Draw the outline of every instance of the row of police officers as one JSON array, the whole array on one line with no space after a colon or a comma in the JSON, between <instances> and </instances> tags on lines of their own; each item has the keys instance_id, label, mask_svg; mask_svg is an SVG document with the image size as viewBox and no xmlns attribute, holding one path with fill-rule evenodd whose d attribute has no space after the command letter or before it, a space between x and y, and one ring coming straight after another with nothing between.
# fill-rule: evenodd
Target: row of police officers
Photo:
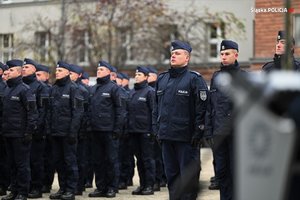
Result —
<instances>
[{"instance_id":1,"label":"row of police officers","mask_svg":"<svg viewBox=\"0 0 300 200\"><path fill-rule=\"evenodd\" d=\"M157 144L152 129L152 115L154 96L154 89L148 85L149 74L156 75L157 71L147 67L137 67L134 88L129 91L128 84L129 77L124 74L121 78L118 74L114 75L115 68L105 61L100 61L97 70L97 83L91 87L84 83L83 70L78 66L61 61L57 63L55 75L56 79L52 87L48 82L49 69L31 59L26 58L22 60L8 60L5 65L1 63L1 73L7 73L6 83L1 79L1 109L2 114L1 145L1 172L0 183L1 195L5 195L9 185L11 191L3 200L34 198L42 198L42 192L50 192L54 171L58 172L59 190L55 193L50 195L50 199L73 199L84 191L86 182L92 182L91 178L87 177L88 162L92 162L92 177L95 173L96 190L88 195L91 197L115 197L119 189L126 189L132 182L134 163L133 154L136 158L140 180L140 186L132 193L136 195L148 195L158 191L163 178L163 168L160 148ZM118 79L127 79L127 84L122 87L116 83ZM92 159L88 159L89 147ZM158 152L156 158L154 153ZM151 83L155 82L155 77ZM157 148L154 152L155 144Z\"/></svg>"}]
</instances>

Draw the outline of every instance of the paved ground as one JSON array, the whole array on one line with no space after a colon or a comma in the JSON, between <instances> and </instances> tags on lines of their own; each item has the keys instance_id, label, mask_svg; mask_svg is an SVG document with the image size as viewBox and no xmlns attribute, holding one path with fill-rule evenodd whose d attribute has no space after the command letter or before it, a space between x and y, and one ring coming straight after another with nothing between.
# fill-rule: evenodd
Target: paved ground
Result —
<instances>
[{"instance_id":1,"label":"paved ground","mask_svg":"<svg viewBox=\"0 0 300 200\"><path fill-rule=\"evenodd\" d=\"M209 184L210 177L213 175L212 162L212 157L211 150L209 149L203 148L205 149L201 149L201 153L202 169L201 173L200 182L202 190L200 192L197 200L218 200L219 198L219 191L217 190L208 190L207 188ZM137 186L138 182L138 178L136 175L134 178L134 186L130 187L126 190L120 190L119 193L116 198L112 198L115 200L129 200L133 199L140 200L168 200L168 193L167 188L161 188L161 191L149 196L135 196L131 195L131 193ZM89 198L87 194L95 189L87 189L86 193L85 191L83 195L84 196L76 196L76 200L87 199L107 199L105 198ZM58 189L57 177L54 184L52 192L56 192ZM48 200L49 198L49 194L44 194L42 199Z\"/></svg>"}]
</instances>

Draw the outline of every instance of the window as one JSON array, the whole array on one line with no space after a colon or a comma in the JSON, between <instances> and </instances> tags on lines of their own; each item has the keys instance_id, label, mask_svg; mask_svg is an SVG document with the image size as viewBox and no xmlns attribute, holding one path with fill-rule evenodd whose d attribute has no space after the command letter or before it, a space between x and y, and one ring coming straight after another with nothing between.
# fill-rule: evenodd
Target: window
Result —
<instances>
[{"instance_id":1,"label":"window","mask_svg":"<svg viewBox=\"0 0 300 200\"><path fill-rule=\"evenodd\" d=\"M300 15L298 14L299 15L295 15L294 18L294 33L295 45L298 47L300 47Z\"/></svg>"},{"instance_id":2,"label":"window","mask_svg":"<svg viewBox=\"0 0 300 200\"><path fill-rule=\"evenodd\" d=\"M73 36L77 39L74 41L77 41L76 45L77 47L77 53L76 51L77 57L77 63L84 66L89 64L90 50L90 35L88 31L83 30L79 30L74 33L75 35Z\"/></svg>"},{"instance_id":3,"label":"window","mask_svg":"<svg viewBox=\"0 0 300 200\"><path fill-rule=\"evenodd\" d=\"M117 30L120 47L118 51L117 49L117 56L119 60L119 61L117 62L122 63L122 61L126 61L127 63L135 60L135 55L137 55L137 52L134 51L137 49L132 46L132 32L130 27L119 27Z\"/></svg>"},{"instance_id":4,"label":"window","mask_svg":"<svg viewBox=\"0 0 300 200\"><path fill-rule=\"evenodd\" d=\"M0 60L2 60L4 62L13 58L14 49L13 48L14 44L13 43L13 34L0 34Z\"/></svg>"},{"instance_id":5,"label":"window","mask_svg":"<svg viewBox=\"0 0 300 200\"><path fill-rule=\"evenodd\" d=\"M207 33L208 39L207 38L208 43L208 53L209 59L210 61L214 61L218 60L220 45L222 39L225 38L224 24L214 23L208 23L207 25L207 29L205 29L209 32Z\"/></svg>"},{"instance_id":6,"label":"window","mask_svg":"<svg viewBox=\"0 0 300 200\"><path fill-rule=\"evenodd\" d=\"M50 33L48 32L37 32L35 33L36 43L37 51L39 58L40 61L43 62L48 61L49 57L50 39Z\"/></svg>"}]
</instances>

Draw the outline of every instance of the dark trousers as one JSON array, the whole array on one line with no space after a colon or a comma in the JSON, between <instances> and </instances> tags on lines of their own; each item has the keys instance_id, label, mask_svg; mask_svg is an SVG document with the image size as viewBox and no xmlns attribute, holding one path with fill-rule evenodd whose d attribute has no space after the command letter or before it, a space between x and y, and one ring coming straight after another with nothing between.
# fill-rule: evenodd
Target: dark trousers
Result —
<instances>
[{"instance_id":1,"label":"dark trousers","mask_svg":"<svg viewBox=\"0 0 300 200\"><path fill-rule=\"evenodd\" d=\"M77 191L83 191L85 188L85 180L87 172L87 148L88 142L87 138L81 138L78 140L77 153L77 160L79 173L79 177L78 182Z\"/></svg>"},{"instance_id":2,"label":"dark trousers","mask_svg":"<svg viewBox=\"0 0 300 200\"><path fill-rule=\"evenodd\" d=\"M5 146L5 138L0 135L0 169L0 188L7 190L8 187L10 183L10 171L8 165L8 161L7 152Z\"/></svg>"},{"instance_id":3,"label":"dark trousers","mask_svg":"<svg viewBox=\"0 0 300 200\"><path fill-rule=\"evenodd\" d=\"M134 150L134 154L137 160L137 166L140 182L140 186L144 187L153 186L155 181L155 170L154 149L154 142L150 136L146 134L140 133L131 133L132 137L133 144Z\"/></svg>"},{"instance_id":4,"label":"dark trousers","mask_svg":"<svg viewBox=\"0 0 300 200\"><path fill-rule=\"evenodd\" d=\"M44 186L48 186L48 187L52 186L54 179L55 169L53 159L52 139L52 137L50 136L46 136L44 154L44 169L43 184Z\"/></svg>"},{"instance_id":5,"label":"dark trousers","mask_svg":"<svg viewBox=\"0 0 300 200\"><path fill-rule=\"evenodd\" d=\"M170 200L196 200L197 196L199 180L200 172L200 149L191 146L190 142L182 142L166 140L162 140L162 148L163 158L167 180Z\"/></svg>"},{"instance_id":6,"label":"dark trousers","mask_svg":"<svg viewBox=\"0 0 300 200\"><path fill-rule=\"evenodd\" d=\"M162 151L161 147L156 140L154 143L154 151L155 167L156 170L155 175L156 173L155 178L155 182L159 184L162 182L166 181L164 180L163 180L165 175L164 170L163 162L162 157Z\"/></svg>"},{"instance_id":7,"label":"dark trousers","mask_svg":"<svg viewBox=\"0 0 300 200\"><path fill-rule=\"evenodd\" d=\"M41 190L43 185L44 169L44 157L45 143L45 139L33 139L31 147L30 159L31 175L31 182L30 189L34 189Z\"/></svg>"},{"instance_id":8,"label":"dark trousers","mask_svg":"<svg viewBox=\"0 0 300 200\"><path fill-rule=\"evenodd\" d=\"M119 143L119 139L112 139L112 132L93 132L93 159L95 174L95 178L96 186L98 190L106 191L111 189L117 192L119 181L119 161L118 157Z\"/></svg>"},{"instance_id":9,"label":"dark trousers","mask_svg":"<svg viewBox=\"0 0 300 200\"><path fill-rule=\"evenodd\" d=\"M119 151L120 169L120 175L119 182L121 183L125 183L125 184L130 180L132 180L134 167L135 164L134 161L132 163L133 155L133 151L132 136L130 135L128 135L128 137L120 139Z\"/></svg>"},{"instance_id":10,"label":"dark trousers","mask_svg":"<svg viewBox=\"0 0 300 200\"><path fill-rule=\"evenodd\" d=\"M24 143L23 138L14 138L6 137L5 144L8 157L8 161L10 169L12 170L11 175L11 192L17 194L19 194L27 196L28 194L30 182L31 173L30 170L30 154L31 142L28 142Z\"/></svg>"},{"instance_id":11,"label":"dark trousers","mask_svg":"<svg viewBox=\"0 0 300 200\"><path fill-rule=\"evenodd\" d=\"M217 145L214 149L214 153L215 167L216 177L219 182L220 190L220 199L223 200L232 200L233 198L233 164L234 166L233 159L233 144L232 137L214 136L214 140Z\"/></svg>"},{"instance_id":12,"label":"dark trousers","mask_svg":"<svg viewBox=\"0 0 300 200\"><path fill-rule=\"evenodd\" d=\"M57 168L59 185L60 189L66 192L70 192L75 193L78 181L78 176L77 155L77 144L70 144L67 137L53 136L53 141L52 145L53 153L53 159L55 168L56 170Z\"/></svg>"},{"instance_id":13,"label":"dark trousers","mask_svg":"<svg viewBox=\"0 0 300 200\"><path fill-rule=\"evenodd\" d=\"M87 137L87 167L86 172L85 183L89 183L91 184L93 183L94 175L93 162L93 158L92 141L92 133L90 132L88 132Z\"/></svg>"}]
</instances>

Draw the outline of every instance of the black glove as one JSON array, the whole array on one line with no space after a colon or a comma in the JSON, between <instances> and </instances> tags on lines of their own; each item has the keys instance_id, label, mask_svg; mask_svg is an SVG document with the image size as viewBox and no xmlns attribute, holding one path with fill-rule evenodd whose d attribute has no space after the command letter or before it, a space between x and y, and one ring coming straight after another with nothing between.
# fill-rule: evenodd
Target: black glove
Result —
<instances>
[{"instance_id":1,"label":"black glove","mask_svg":"<svg viewBox=\"0 0 300 200\"><path fill-rule=\"evenodd\" d=\"M24 144L29 144L32 140L32 134L30 133L25 133L23 138L22 141Z\"/></svg>"},{"instance_id":2,"label":"black glove","mask_svg":"<svg viewBox=\"0 0 300 200\"><path fill-rule=\"evenodd\" d=\"M116 132L113 132L112 135L112 139L115 140L119 139L120 138L120 134Z\"/></svg>"},{"instance_id":3,"label":"black glove","mask_svg":"<svg viewBox=\"0 0 300 200\"><path fill-rule=\"evenodd\" d=\"M208 147L213 148L214 146L214 142L213 138L206 138L206 143L210 146Z\"/></svg>"},{"instance_id":4,"label":"black glove","mask_svg":"<svg viewBox=\"0 0 300 200\"><path fill-rule=\"evenodd\" d=\"M77 137L75 136L68 136L67 141L70 145L73 145L77 143Z\"/></svg>"},{"instance_id":5,"label":"black glove","mask_svg":"<svg viewBox=\"0 0 300 200\"><path fill-rule=\"evenodd\" d=\"M191 145L194 147L200 147L200 146L202 142L202 138L195 136L193 136L191 141Z\"/></svg>"},{"instance_id":6,"label":"black glove","mask_svg":"<svg viewBox=\"0 0 300 200\"><path fill-rule=\"evenodd\" d=\"M156 138L156 135L153 133L147 133L146 136L153 142L155 142Z\"/></svg>"},{"instance_id":7,"label":"black glove","mask_svg":"<svg viewBox=\"0 0 300 200\"><path fill-rule=\"evenodd\" d=\"M41 140L45 139L45 135L38 133L36 133L32 135L33 139L36 140Z\"/></svg>"}]
</instances>

